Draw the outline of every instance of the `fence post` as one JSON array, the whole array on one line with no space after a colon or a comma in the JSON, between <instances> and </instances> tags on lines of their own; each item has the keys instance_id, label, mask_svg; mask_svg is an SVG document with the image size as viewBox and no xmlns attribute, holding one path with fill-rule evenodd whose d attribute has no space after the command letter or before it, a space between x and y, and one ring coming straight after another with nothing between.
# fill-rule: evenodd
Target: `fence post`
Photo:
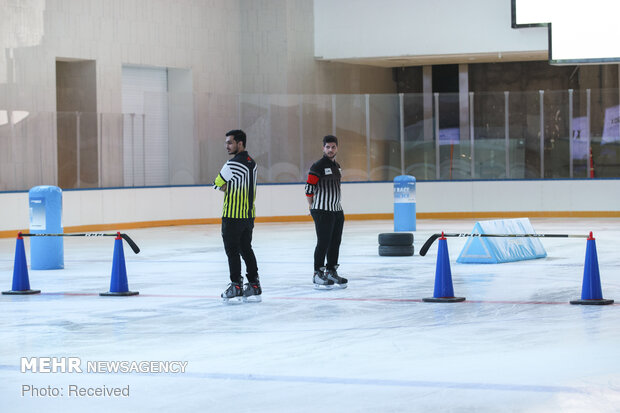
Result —
<instances>
[{"instance_id":1,"label":"fence post","mask_svg":"<svg viewBox=\"0 0 620 413\"><path fill-rule=\"evenodd\" d=\"M436 175L436 179L439 180L440 178L440 147L439 140L440 136L439 125L439 93L434 93L434 110L435 132L435 155Z\"/></svg>"},{"instance_id":2,"label":"fence post","mask_svg":"<svg viewBox=\"0 0 620 413\"><path fill-rule=\"evenodd\" d=\"M510 154L509 152L510 148L509 125L509 91L504 91L505 103L505 156L506 178L510 178Z\"/></svg>"},{"instance_id":3,"label":"fence post","mask_svg":"<svg viewBox=\"0 0 620 413\"><path fill-rule=\"evenodd\" d=\"M544 127L544 90L539 90L540 114L539 113L540 119L540 175L541 179L544 179L544 142L545 138Z\"/></svg>"}]
</instances>

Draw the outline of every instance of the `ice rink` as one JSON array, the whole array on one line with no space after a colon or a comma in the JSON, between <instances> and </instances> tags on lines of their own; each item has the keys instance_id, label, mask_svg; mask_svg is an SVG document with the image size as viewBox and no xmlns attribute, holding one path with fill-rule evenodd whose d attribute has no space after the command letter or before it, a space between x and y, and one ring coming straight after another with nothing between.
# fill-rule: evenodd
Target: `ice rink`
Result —
<instances>
[{"instance_id":1,"label":"ice rink","mask_svg":"<svg viewBox=\"0 0 620 413\"><path fill-rule=\"evenodd\" d=\"M438 232L471 232L476 220L417 220L414 257L379 257L377 234L394 230L391 221L346 221L338 273L350 279L347 290L316 291L311 284L314 231L313 223L257 223L253 241L263 288L263 303L224 305L218 295L228 286L227 264L218 225L167 227L126 231L143 250L135 256L125 243L125 256L130 290L140 291L137 297L102 297L98 294L109 290L114 238L64 238L65 270L29 271L31 288L42 290L42 294L29 296L0 296L2 335L0 351L0 411L5 412L452 412L620 412L620 306L570 306L569 300L580 299L586 247L585 239L557 238L541 239L548 258L501 264L459 264L455 262L466 240L450 237L448 244L455 295L468 298L462 303L425 303L420 299L433 296L437 241L424 258L417 253L430 234ZM530 219L537 233L595 234L604 297L620 302L620 219L610 218L576 219ZM184 373L143 372L107 373L85 371L88 362L187 362ZM20 371L21 357L79 357L83 373L37 373ZM0 239L0 290L11 289L15 239ZM68 390L70 389L128 389L129 396L77 396ZM29 242L26 238L26 254L30 263Z\"/></svg>"}]
</instances>

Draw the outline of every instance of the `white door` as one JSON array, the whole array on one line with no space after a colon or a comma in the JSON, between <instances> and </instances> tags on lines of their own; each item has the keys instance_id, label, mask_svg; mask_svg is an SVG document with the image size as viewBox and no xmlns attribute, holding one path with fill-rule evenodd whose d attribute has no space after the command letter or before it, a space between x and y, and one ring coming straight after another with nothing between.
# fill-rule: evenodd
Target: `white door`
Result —
<instances>
[{"instance_id":1,"label":"white door","mask_svg":"<svg viewBox=\"0 0 620 413\"><path fill-rule=\"evenodd\" d=\"M123 161L125 186L156 186L169 184L168 151L168 78L166 68L159 68L128 66L122 66L122 108L124 120Z\"/></svg>"}]
</instances>

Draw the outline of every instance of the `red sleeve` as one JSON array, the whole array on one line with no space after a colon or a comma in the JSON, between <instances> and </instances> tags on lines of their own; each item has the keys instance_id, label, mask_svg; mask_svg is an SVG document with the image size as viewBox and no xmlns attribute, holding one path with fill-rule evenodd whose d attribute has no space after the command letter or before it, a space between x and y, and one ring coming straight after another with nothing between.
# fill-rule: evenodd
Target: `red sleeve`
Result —
<instances>
[{"instance_id":1,"label":"red sleeve","mask_svg":"<svg viewBox=\"0 0 620 413\"><path fill-rule=\"evenodd\" d=\"M311 185L315 185L318 183L319 179L319 177L313 174L309 174L308 176L307 183Z\"/></svg>"}]
</instances>

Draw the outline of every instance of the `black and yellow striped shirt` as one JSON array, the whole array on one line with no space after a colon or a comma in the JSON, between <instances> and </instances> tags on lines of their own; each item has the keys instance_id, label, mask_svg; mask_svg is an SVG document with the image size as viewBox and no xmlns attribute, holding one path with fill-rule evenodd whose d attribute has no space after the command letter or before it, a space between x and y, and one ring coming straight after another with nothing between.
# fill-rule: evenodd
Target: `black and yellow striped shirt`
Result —
<instances>
[{"instance_id":1,"label":"black and yellow striped shirt","mask_svg":"<svg viewBox=\"0 0 620 413\"><path fill-rule=\"evenodd\" d=\"M257 167L255 162L249 155L246 150L237 154L223 166L214 183L217 188L221 188L225 183L227 187L224 200L222 217L227 218L255 218L255 205L256 189Z\"/></svg>"}]
</instances>

